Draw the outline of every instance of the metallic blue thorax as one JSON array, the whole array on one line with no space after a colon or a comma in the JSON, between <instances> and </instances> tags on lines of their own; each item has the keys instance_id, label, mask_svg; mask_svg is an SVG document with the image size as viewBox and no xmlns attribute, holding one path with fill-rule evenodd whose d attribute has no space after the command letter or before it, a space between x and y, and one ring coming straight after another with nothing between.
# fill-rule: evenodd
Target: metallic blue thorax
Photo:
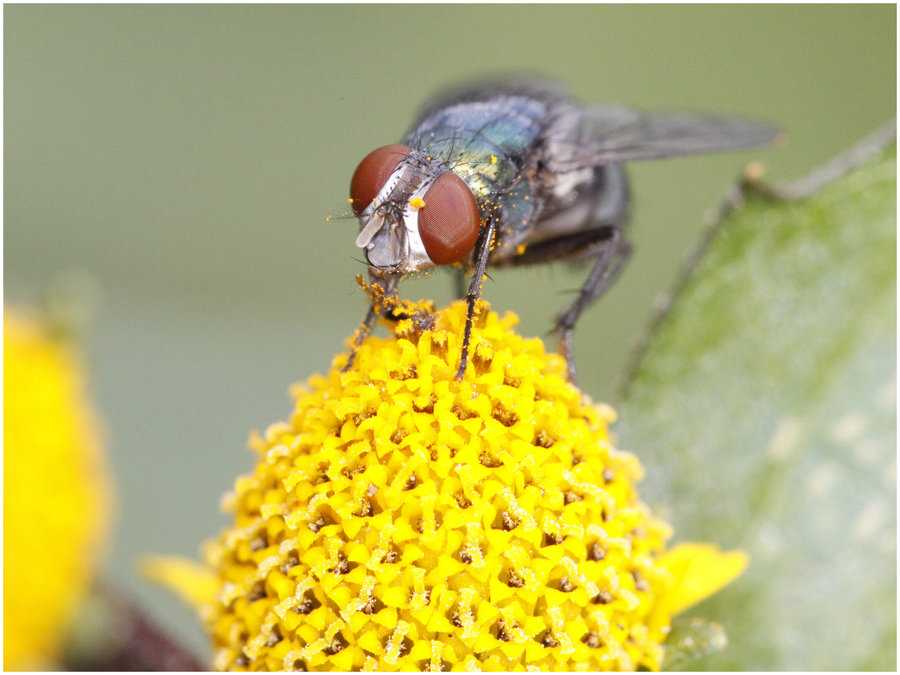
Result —
<instances>
[{"instance_id":1,"label":"metallic blue thorax","mask_svg":"<svg viewBox=\"0 0 900 675\"><path fill-rule=\"evenodd\" d=\"M523 178L526 172L533 169L527 162L536 162L536 158L527 151L547 122L548 112L546 103L525 96L499 95L488 100L458 103L441 109L426 117L405 139L407 146L421 151L461 177L473 192L483 217L499 218L501 225L507 232L521 230L530 220L539 206L530 181Z\"/></svg>"}]
</instances>

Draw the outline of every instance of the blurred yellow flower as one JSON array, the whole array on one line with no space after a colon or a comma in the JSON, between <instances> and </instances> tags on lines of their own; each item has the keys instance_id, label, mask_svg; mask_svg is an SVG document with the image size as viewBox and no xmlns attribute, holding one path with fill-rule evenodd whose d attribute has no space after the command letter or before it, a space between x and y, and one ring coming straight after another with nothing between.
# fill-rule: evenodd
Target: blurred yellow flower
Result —
<instances>
[{"instance_id":1,"label":"blurred yellow flower","mask_svg":"<svg viewBox=\"0 0 900 675\"><path fill-rule=\"evenodd\" d=\"M83 376L78 358L68 346L48 338L38 323L15 311L4 309L4 667L8 670L52 667L62 647L68 622L92 581L107 532L111 489L103 461L98 422L85 396Z\"/></svg>"},{"instance_id":2,"label":"blurred yellow flower","mask_svg":"<svg viewBox=\"0 0 900 675\"><path fill-rule=\"evenodd\" d=\"M651 515L635 491L643 470L634 456L616 449L608 428L616 415L609 406L593 404L566 380L565 362L536 339L525 340L513 331L516 316L499 317L483 305L472 334L472 359L462 381L454 379L466 308L462 301L435 314L433 330L417 329L410 320L396 323L392 339L368 337L359 348L352 368L345 372L346 354L336 358L330 373L295 388L296 406L289 420L250 440L260 459L253 474L239 479L226 504L235 514L234 524L205 549L206 566L162 558L147 563L146 572L174 587L199 607L215 647L214 667L224 670L517 670L608 670L659 669L672 613L705 596L741 572L743 554L720 554L714 547L690 546L664 551L671 528ZM738 561L706 583L691 573L693 560L704 574L722 559Z\"/></svg>"}]
</instances>

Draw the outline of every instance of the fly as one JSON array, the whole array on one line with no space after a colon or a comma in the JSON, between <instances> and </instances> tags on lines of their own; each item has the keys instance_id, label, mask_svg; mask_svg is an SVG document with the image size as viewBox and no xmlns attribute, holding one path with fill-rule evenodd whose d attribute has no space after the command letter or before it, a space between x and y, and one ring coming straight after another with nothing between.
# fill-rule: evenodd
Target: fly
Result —
<instances>
[{"instance_id":1,"label":"fly","mask_svg":"<svg viewBox=\"0 0 900 675\"><path fill-rule=\"evenodd\" d=\"M629 187L621 162L744 149L770 143L780 134L774 126L739 118L675 113L644 113L616 104L577 105L559 85L538 81L509 81L462 88L442 94L425 106L402 143L378 148L362 159L351 179L350 198L362 228L355 244L365 250L372 286L378 286L385 297L395 298L397 282L405 275L441 265L454 265L463 272L474 272L465 292L467 313L457 378L465 374L473 319L487 266L517 266L564 260L594 263L575 301L557 317L554 326L571 380L575 381L572 332L583 310L607 290L620 273L632 250L625 236L629 205ZM369 333L378 313L400 319L391 302L377 307L374 301L357 336L356 346Z\"/></svg>"}]
</instances>

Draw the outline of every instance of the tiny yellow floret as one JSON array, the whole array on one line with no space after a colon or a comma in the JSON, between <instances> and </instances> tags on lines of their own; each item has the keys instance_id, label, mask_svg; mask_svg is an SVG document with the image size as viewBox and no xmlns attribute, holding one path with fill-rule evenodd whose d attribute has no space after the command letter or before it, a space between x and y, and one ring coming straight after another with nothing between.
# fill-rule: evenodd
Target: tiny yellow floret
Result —
<instances>
[{"instance_id":1,"label":"tiny yellow floret","mask_svg":"<svg viewBox=\"0 0 900 675\"><path fill-rule=\"evenodd\" d=\"M86 397L81 365L74 351L60 340L50 339L40 324L20 311L4 310L4 404L4 623L4 669L11 670L55 668L74 610L87 592L100 558L109 523L110 481L105 467L98 421Z\"/></svg>"},{"instance_id":2,"label":"tiny yellow floret","mask_svg":"<svg viewBox=\"0 0 900 675\"><path fill-rule=\"evenodd\" d=\"M336 357L331 372L296 387L293 415L250 440L259 460L252 475L239 478L228 502L235 524L207 546L202 585L218 579L216 600L198 602L215 646L214 667L225 670L624 670L659 669L673 606L685 604L677 596L679 580L662 561L670 527L650 514L635 492L643 471L635 456L616 449L608 427L616 417L611 407L593 404L567 380L564 359L514 332L515 316L500 317L481 304L473 327L469 365L462 380L455 380L466 313L464 301L434 313L430 330L399 321L391 338L366 337L347 371L347 354ZM170 576L158 565L156 573L183 587L192 574L176 563Z\"/></svg>"}]
</instances>

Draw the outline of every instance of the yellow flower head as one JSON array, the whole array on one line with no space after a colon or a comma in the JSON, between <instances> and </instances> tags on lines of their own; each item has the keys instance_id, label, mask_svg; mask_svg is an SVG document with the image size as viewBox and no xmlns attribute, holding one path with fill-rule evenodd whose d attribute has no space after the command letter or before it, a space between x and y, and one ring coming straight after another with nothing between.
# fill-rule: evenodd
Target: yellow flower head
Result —
<instances>
[{"instance_id":1,"label":"yellow flower head","mask_svg":"<svg viewBox=\"0 0 900 675\"><path fill-rule=\"evenodd\" d=\"M111 488L103 461L97 422L85 396L79 360L66 346L47 337L35 322L6 309L4 317L4 667L11 670L52 665L63 643L65 629L76 606L86 592L97 565L107 529Z\"/></svg>"},{"instance_id":2,"label":"yellow flower head","mask_svg":"<svg viewBox=\"0 0 900 675\"><path fill-rule=\"evenodd\" d=\"M527 340L514 333L515 316L500 317L483 307L473 329L471 362L461 382L455 379L466 306L461 302L435 314L433 330L417 329L410 320L395 325L392 339L368 337L359 348L352 368L345 372L346 354L336 358L330 373L296 389L296 406L288 422L276 424L251 442L260 456L254 474L239 479L227 503L235 513L234 525L206 548L210 574L202 582L184 563L157 561L148 571L171 582L200 603L216 649L214 665L221 670L349 670L536 669L565 670L658 668L672 610L682 608L675 591L681 580L660 562L670 527L651 516L634 489L643 472L635 456L615 449L608 428L616 413L606 405L593 405L567 381L564 361L536 339ZM680 578L689 567L681 556Z\"/></svg>"}]
</instances>

